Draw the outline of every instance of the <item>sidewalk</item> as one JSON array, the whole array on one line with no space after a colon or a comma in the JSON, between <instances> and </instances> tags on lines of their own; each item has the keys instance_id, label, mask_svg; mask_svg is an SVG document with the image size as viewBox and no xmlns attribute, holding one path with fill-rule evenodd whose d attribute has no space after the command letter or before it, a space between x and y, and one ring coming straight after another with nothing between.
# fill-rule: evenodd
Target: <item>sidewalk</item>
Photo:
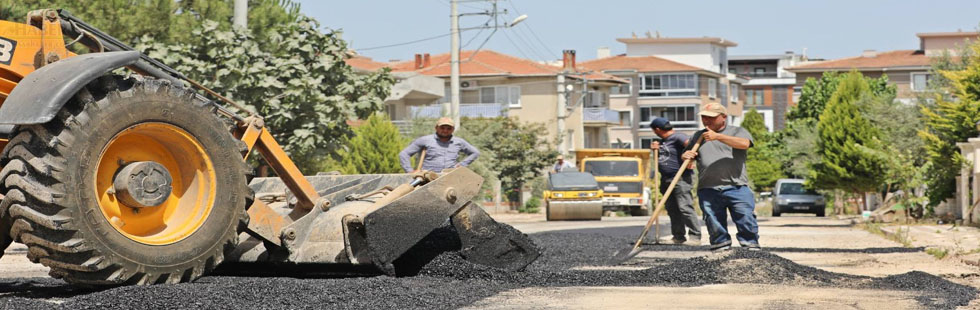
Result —
<instances>
[{"instance_id":1,"label":"sidewalk","mask_svg":"<svg viewBox=\"0 0 980 310\"><path fill-rule=\"evenodd\" d=\"M909 241L913 247L924 247L938 252L945 251L945 258L952 258L961 260L965 263L975 266L980 266L980 228L965 226L943 225L881 225L880 230L886 234L898 237Z\"/></svg>"}]
</instances>

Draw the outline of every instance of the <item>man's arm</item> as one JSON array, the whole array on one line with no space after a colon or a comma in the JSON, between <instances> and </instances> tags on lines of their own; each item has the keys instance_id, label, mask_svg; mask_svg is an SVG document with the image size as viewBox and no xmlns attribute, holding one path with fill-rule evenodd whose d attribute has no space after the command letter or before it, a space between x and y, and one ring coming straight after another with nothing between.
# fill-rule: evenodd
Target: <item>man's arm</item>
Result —
<instances>
[{"instance_id":1,"label":"man's arm","mask_svg":"<svg viewBox=\"0 0 980 310\"><path fill-rule=\"evenodd\" d=\"M423 147L420 139L416 139L411 143L404 149L399 153L399 157L400 163L403 169L406 173L410 173L414 171L413 167L412 167L410 158L415 154L421 151Z\"/></svg>"},{"instance_id":2,"label":"man's arm","mask_svg":"<svg viewBox=\"0 0 980 310\"><path fill-rule=\"evenodd\" d=\"M468 166L479 157L480 151L472 145L463 139L459 139L463 147L461 150L469 155L458 165L463 166Z\"/></svg>"},{"instance_id":3,"label":"man's arm","mask_svg":"<svg viewBox=\"0 0 980 310\"><path fill-rule=\"evenodd\" d=\"M704 137L704 141L718 141L727 145L735 149L745 150L752 146L751 136L746 133L747 137L742 137L744 136L740 131L736 131L736 136L732 136L726 135L716 132L708 130L702 134Z\"/></svg>"}]
</instances>

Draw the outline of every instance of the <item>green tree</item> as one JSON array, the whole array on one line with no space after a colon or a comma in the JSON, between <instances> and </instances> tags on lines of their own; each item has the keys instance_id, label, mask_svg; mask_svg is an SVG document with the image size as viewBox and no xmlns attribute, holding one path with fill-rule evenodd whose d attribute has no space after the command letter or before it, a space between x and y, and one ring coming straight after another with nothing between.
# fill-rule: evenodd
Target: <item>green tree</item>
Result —
<instances>
[{"instance_id":1,"label":"green tree","mask_svg":"<svg viewBox=\"0 0 980 310\"><path fill-rule=\"evenodd\" d=\"M216 22L205 22L191 33L197 39L187 43L167 44L155 41L152 37L143 37L136 47L222 95L244 104L251 110L264 117L266 125L301 169L308 173L316 171L324 156L335 153L346 137L353 134L345 121L366 118L380 110L394 80L387 69L366 75L358 74L343 61L347 56L345 43L336 31L321 32L316 21L302 16L298 21L266 29L266 41L258 41L247 30L222 31Z\"/></svg>"},{"instance_id":2,"label":"green tree","mask_svg":"<svg viewBox=\"0 0 980 310\"><path fill-rule=\"evenodd\" d=\"M881 156L867 151L879 149L881 144L878 139L879 131L858 110L857 102L872 95L868 84L857 71L853 71L845 76L820 116L817 127L820 139L817 144L817 151L821 156L821 161L812 166L808 183L818 188L831 189L839 189L855 193L862 193L876 190L883 182Z\"/></svg>"},{"instance_id":3,"label":"green tree","mask_svg":"<svg viewBox=\"0 0 980 310\"><path fill-rule=\"evenodd\" d=\"M774 185L776 181L784 176L782 172L780 162L776 160L776 155L770 142L771 138L768 129L765 125L762 115L753 108L745 114L741 126L750 132L754 140L753 147L749 148L747 155L746 169L752 184L754 192L769 191Z\"/></svg>"},{"instance_id":4,"label":"green tree","mask_svg":"<svg viewBox=\"0 0 980 310\"><path fill-rule=\"evenodd\" d=\"M796 107L792 108L787 115L787 120L792 121L802 119L810 119L817 120L827 104L837 89L841 81L848 75L835 72L825 72L819 79L809 78L805 81L804 85L801 91L801 95ZM875 97L888 96L894 97L896 90L895 86L889 84L887 75L883 75L878 78L873 78L863 77L870 91Z\"/></svg>"},{"instance_id":5,"label":"green tree","mask_svg":"<svg viewBox=\"0 0 980 310\"><path fill-rule=\"evenodd\" d=\"M810 167L820 161L820 154L814 151L817 147L819 136L817 133L816 120L810 119L788 122L786 127L773 135L771 146L779 163L781 163L783 174L797 178L804 178L808 177L810 171Z\"/></svg>"},{"instance_id":6,"label":"green tree","mask_svg":"<svg viewBox=\"0 0 980 310\"><path fill-rule=\"evenodd\" d=\"M376 113L368 118L364 123L354 129L354 136L348 140L345 148L338 152L340 171L346 174L370 174L403 173L399 160L398 153L405 147L405 141L401 136L397 128L386 115Z\"/></svg>"},{"instance_id":7,"label":"green tree","mask_svg":"<svg viewBox=\"0 0 980 310\"><path fill-rule=\"evenodd\" d=\"M928 190L929 205L934 206L953 196L955 192L955 179L966 162L956 145L957 142L963 142L978 135L976 125L980 118L980 42L970 46L970 53L964 56L961 65L941 61L934 63L933 68L940 81L938 89L930 94L931 100L920 101L920 107L926 127L917 133L923 139L928 159L925 175Z\"/></svg>"},{"instance_id":8,"label":"green tree","mask_svg":"<svg viewBox=\"0 0 980 310\"><path fill-rule=\"evenodd\" d=\"M232 29L233 4L234 0L196 0L192 1L170 0L87 0L83 1L67 0L17 0L4 2L0 7L0 19L23 22L28 11L42 9L66 9L73 15L126 43L133 44L141 36L148 36L158 43L184 43L199 40L193 34L193 30L200 28L204 22L210 20L218 23L217 29L226 31ZM289 0L249 0L248 28L258 36L260 42L265 40L266 30L278 25L296 22L300 15L299 4Z\"/></svg>"},{"instance_id":9,"label":"green tree","mask_svg":"<svg viewBox=\"0 0 980 310\"><path fill-rule=\"evenodd\" d=\"M483 122L467 122L464 127L472 131L484 133L485 139L474 139L475 144L484 154L480 158L486 158L486 162L501 182L504 189L520 189L531 180L540 176L543 169L555 160L558 154L554 149L553 144L545 140L541 134L547 130L541 123L523 123L514 118L500 117ZM521 203L519 198L508 195L511 201L515 203Z\"/></svg>"}]
</instances>

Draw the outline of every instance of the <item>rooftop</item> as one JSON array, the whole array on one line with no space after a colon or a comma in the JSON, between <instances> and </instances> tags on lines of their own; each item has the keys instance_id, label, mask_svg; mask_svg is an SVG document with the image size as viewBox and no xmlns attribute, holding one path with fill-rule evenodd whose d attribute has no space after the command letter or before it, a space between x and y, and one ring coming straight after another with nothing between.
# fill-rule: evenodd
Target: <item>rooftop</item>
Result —
<instances>
[{"instance_id":1,"label":"rooftop","mask_svg":"<svg viewBox=\"0 0 980 310\"><path fill-rule=\"evenodd\" d=\"M980 32L966 32L958 31L956 32L944 32L922 33L917 33L916 36L920 38L939 37L976 37L980 36Z\"/></svg>"},{"instance_id":2,"label":"rooftop","mask_svg":"<svg viewBox=\"0 0 980 310\"><path fill-rule=\"evenodd\" d=\"M490 50L484 50L474 51L460 51L460 76L466 77L487 76L554 76L562 72L562 68L500 53ZM450 53L444 53L430 56L429 64L422 68L417 68L414 60L389 63L383 63L381 67L374 68L377 62L367 62L353 58L346 60L349 65L363 69L374 70L383 67L390 67L394 73L405 72L415 72L425 75L439 77L450 77ZM620 82L626 81L607 74L594 72L583 75L578 73L570 76L572 78Z\"/></svg>"},{"instance_id":3,"label":"rooftop","mask_svg":"<svg viewBox=\"0 0 980 310\"><path fill-rule=\"evenodd\" d=\"M616 38L618 42L629 44L634 43L669 43L667 44L676 43L708 43L720 45L728 47L733 47L737 46L737 43L732 41L726 40L722 38L712 37L690 38L675 38L661 37L639 38L633 37L635 38Z\"/></svg>"},{"instance_id":4,"label":"rooftop","mask_svg":"<svg viewBox=\"0 0 980 310\"><path fill-rule=\"evenodd\" d=\"M912 50L898 50L876 53L873 55L852 57L805 64L787 68L787 70L795 72L839 70L848 70L852 69L865 70L880 70L886 68L922 68L930 66L930 58L925 55L922 51Z\"/></svg>"}]
</instances>

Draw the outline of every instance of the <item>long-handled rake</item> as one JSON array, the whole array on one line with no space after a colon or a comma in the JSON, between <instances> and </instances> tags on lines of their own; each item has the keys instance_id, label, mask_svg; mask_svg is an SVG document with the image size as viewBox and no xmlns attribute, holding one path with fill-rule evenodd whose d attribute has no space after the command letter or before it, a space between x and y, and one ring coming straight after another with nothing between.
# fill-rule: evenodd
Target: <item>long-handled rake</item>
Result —
<instances>
[{"instance_id":1,"label":"long-handled rake","mask_svg":"<svg viewBox=\"0 0 980 310\"><path fill-rule=\"evenodd\" d=\"M614 253L611 263L615 264L619 264L635 256L642 251L641 246L653 223L657 222L657 219L664 208L666 201L669 197L672 191L682 176L683 173L691 163L693 159L686 159L683 163L664 194L660 199L651 217L646 224L644 230L631 248L620 250ZM703 135L701 135L691 150L693 151L697 151L703 141Z\"/></svg>"}]
</instances>

